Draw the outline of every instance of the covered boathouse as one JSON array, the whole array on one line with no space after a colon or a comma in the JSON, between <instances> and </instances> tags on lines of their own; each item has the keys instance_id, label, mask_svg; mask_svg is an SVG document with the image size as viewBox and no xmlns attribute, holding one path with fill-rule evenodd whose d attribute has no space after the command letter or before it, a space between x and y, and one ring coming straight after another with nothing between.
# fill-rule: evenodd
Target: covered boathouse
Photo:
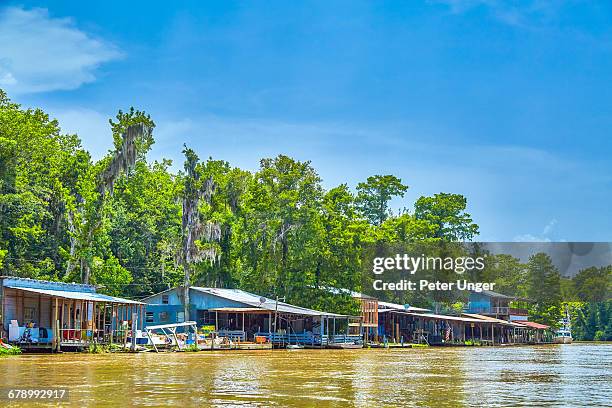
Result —
<instances>
[{"instance_id":1,"label":"covered boathouse","mask_svg":"<svg viewBox=\"0 0 612 408\"><path fill-rule=\"evenodd\" d=\"M361 317L324 312L297 306L237 289L189 287L190 305L189 309L190 319L196 321L198 328L206 327L207 331L214 332L216 336L228 338L235 341L254 341L264 339L277 347L296 344L314 347L340 347L344 345L362 345L362 326ZM183 287L176 287L148 297L141 301L146 302L145 326L185 322Z\"/></svg>"},{"instance_id":2,"label":"covered boathouse","mask_svg":"<svg viewBox=\"0 0 612 408\"><path fill-rule=\"evenodd\" d=\"M477 314L470 314L464 313L459 316L406 310L395 308L379 309L379 337L396 343L426 343L432 345L449 345L456 344L461 345L467 342L490 345L521 344L535 344L547 341L546 332L548 326L525 321L515 322Z\"/></svg>"},{"instance_id":3,"label":"covered boathouse","mask_svg":"<svg viewBox=\"0 0 612 408\"><path fill-rule=\"evenodd\" d=\"M69 350L81 350L94 343L103 344L125 342L131 328L141 329L144 323L134 316L142 315L143 303L97 293L95 286L79 284L46 281L6 276L0 276L0 338L25 350L32 350L36 349L52 351Z\"/></svg>"}]
</instances>

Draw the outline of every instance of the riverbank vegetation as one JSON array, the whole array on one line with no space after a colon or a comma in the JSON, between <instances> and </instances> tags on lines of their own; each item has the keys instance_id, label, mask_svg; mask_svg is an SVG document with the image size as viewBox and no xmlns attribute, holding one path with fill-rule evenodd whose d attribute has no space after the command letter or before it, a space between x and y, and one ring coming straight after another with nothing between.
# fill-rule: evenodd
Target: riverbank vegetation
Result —
<instances>
[{"instance_id":1,"label":"riverbank vegetation","mask_svg":"<svg viewBox=\"0 0 612 408\"><path fill-rule=\"evenodd\" d=\"M21 354L21 350L19 347L15 346L8 346L8 347L4 344L0 344L0 356L17 355Z\"/></svg>"},{"instance_id":2,"label":"riverbank vegetation","mask_svg":"<svg viewBox=\"0 0 612 408\"><path fill-rule=\"evenodd\" d=\"M346 293L331 293L329 288L362 289L364 253L379 245L468 241L478 236L479 228L467 211L468 200L458 193L442 193L419 198L413 203L403 203L403 211L391 211L390 201L401 199L410 186L394 175L374 175L353 186L342 184L326 189L313 165L283 155L262 159L256 172L240 169L221 159L199 159L208 152L196 152L185 145L182 170L175 171L171 160L147 161L147 154L154 143L154 121L146 113L131 108L109 121L109 153L97 161L84 149L78 136L62 134L59 124L40 109L26 109L14 103L0 89L0 273L24 277L96 284L107 294L138 298L185 283L219 287L236 287L266 296L284 296L289 303L343 313L358 314L358 304ZM562 278L546 254L535 254L526 265L508 255L495 255L481 274L464 277L473 281L496 282L496 291L532 299L532 319L549 323L558 320L563 299L581 302L601 302L610 298L610 269L585 270L572 279ZM428 307L435 302L451 309L460 309L466 295L452 292L429 298L412 293L401 299L386 299ZM604 321L610 309L608 300L606 312L592 312L589 305L578 307L587 322ZM586 337L608 336L609 328L594 329L590 326L584 332Z\"/></svg>"}]
</instances>

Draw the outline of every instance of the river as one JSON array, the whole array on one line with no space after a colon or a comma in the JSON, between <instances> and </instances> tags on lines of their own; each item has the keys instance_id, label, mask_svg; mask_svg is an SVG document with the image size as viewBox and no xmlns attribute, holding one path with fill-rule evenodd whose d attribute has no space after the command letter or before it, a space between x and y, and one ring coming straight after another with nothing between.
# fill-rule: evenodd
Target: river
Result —
<instances>
[{"instance_id":1,"label":"river","mask_svg":"<svg viewBox=\"0 0 612 408\"><path fill-rule=\"evenodd\" d=\"M472 406L610 406L612 399L612 344L576 343L569 345L519 346L513 347L340 350L219 351L191 353L89 354L25 355L0 358L1 387L68 387L70 406L171 406L276 406L280 407L411 406L453 407Z\"/></svg>"}]
</instances>

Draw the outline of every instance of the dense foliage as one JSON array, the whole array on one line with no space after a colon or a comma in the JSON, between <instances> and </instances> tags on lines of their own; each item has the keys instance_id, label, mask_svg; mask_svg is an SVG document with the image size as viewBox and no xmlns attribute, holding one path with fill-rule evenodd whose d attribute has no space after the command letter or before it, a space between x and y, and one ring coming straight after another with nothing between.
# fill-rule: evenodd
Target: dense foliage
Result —
<instances>
[{"instance_id":1,"label":"dense foliage","mask_svg":"<svg viewBox=\"0 0 612 408\"><path fill-rule=\"evenodd\" d=\"M300 162L284 155L262 159L256 172L245 171L220 160L201 161L195 151L185 146L183 171L173 172L171 160L148 162L146 156L153 143L154 121L143 112L132 109L109 121L109 153L95 162L76 136L61 134L58 123L39 109L25 109L14 103L0 89L0 274L45 279L94 283L110 294L136 298L185 283L221 287L237 287L267 296L284 296L288 302L331 311L357 313L357 304L346 294L330 293L329 288L362 289L364 249L380 244L469 241L478 235L478 227L467 212L467 199L459 194L442 193L416 200L413 211L392 212L390 202L403 196L409 186L393 175L373 175L353 189L345 184L326 190L310 162ZM558 318L562 299L587 302L601 302L610 298L610 269L589 268L570 280L561 278L546 254L537 254L525 265L508 255L497 255L482 275L465 278L496 282L500 291L533 299L532 318L549 323ZM433 299L415 297L400 300L428 307L433 301L450 306L466 300L462 295L445 294ZM580 306L585 319L609 319L609 302L606 310ZM588 332L584 338L606 337L610 326L602 325L603 336ZM442 251L455 251L451 246Z\"/></svg>"}]
</instances>

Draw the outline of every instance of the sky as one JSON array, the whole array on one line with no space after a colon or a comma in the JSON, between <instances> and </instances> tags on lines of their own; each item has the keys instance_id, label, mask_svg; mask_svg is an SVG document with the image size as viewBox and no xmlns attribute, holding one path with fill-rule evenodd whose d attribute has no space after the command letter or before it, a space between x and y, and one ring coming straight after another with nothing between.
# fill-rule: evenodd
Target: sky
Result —
<instances>
[{"instance_id":1,"label":"sky","mask_svg":"<svg viewBox=\"0 0 612 408\"><path fill-rule=\"evenodd\" d=\"M151 159L173 158L175 170L181 168L183 142L195 149L201 158L222 159L244 169L257 170L260 158L283 154L312 162L327 189L344 182L353 188L372 174L394 174L410 187L404 198L393 201L394 208L412 208L417 197L446 191L466 195L469 211L480 226L480 241L612 241L612 3L599 1L553 1L441 0L398 2L371 1L257 2L207 1L155 2L91 2L63 1L0 1L0 85L13 100L29 107L40 107L59 120L64 133L77 133L96 159L113 146L107 119L132 106L150 113L157 124Z\"/></svg>"}]
</instances>

